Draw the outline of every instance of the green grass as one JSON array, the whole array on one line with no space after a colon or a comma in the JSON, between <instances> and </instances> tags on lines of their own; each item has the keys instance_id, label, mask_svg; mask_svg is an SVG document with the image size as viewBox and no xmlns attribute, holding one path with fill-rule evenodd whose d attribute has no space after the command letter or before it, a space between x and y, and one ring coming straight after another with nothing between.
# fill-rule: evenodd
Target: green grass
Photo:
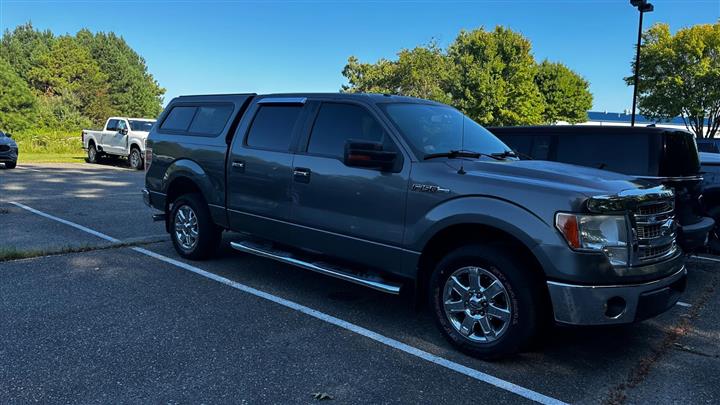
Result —
<instances>
[{"instance_id":1,"label":"green grass","mask_svg":"<svg viewBox=\"0 0 720 405\"><path fill-rule=\"evenodd\" d=\"M86 155L82 149L78 152L74 153L35 152L25 153L20 149L19 164L26 163L84 163Z\"/></svg>"},{"instance_id":2,"label":"green grass","mask_svg":"<svg viewBox=\"0 0 720 405\"><path fill-rule=\"evenodd\" d=\"M62 130L34 129L12 134L18 144L19 150L19 163L80 163L84 162L85 156L81 141L81 129L71 130Z\"/></svg>"}]
</instances>

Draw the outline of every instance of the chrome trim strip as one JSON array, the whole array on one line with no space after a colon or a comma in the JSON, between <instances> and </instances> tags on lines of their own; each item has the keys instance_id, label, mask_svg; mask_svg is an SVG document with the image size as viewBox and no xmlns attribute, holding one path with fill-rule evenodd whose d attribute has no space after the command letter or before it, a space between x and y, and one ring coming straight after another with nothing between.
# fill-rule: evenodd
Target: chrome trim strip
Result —
<instances>
[{"instance_id":1,"label":"chrome trim strip","mask_svg":"<svg viewBox=\"0 0 720 405\"><path fill-rule=\"evenodd\" d=\"M305 104L308 98L305 97L270 97L261 99L256 103L260 104Z\"/></svg>"},{"instance_id":2,"label":"chrome trim strip","mask_svg":"<svg viewBox=\"0 0 720 405\"><path fill-rule=\"evenodd\" d=\"M259 249L240 242L231 242L231 246L237 250L278 261L330 276L364 286L383 292L396 295L399 294L401 285L393 283L375 281L359 277L354 275L300 260L287 256L278 255L269 251Z\"/></svg>"},{"instance_id":3,"label":"chrome trim strip","mask_svg":"<svg viewBox=\"0 0 720 405\"><path fill-rule=\"evenodd\" d=\"M632 176L639 179L659 180L670 181L678 181L699 180L703 180L703 176L701 175L697 175L693 176L686 176L666 177L644 176Z\"/></svg>"}]
</instances>

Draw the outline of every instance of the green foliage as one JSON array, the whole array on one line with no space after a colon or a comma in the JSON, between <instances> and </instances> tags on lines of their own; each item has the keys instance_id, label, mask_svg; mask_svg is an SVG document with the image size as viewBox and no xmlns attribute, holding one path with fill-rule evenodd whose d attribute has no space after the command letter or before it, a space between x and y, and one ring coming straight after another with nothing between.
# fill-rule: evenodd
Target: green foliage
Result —
<instances>
[{"instance_id":1,"label":"green foliage","mask_svg":"<svg viewBox=\"0 0 720 405\"><path fill-rule=\"evenodd\" d=\"M32 120L35 116L35 98L26 83L12 68L10 64L0 56L0 128L5 131L12 133L29 128L32 124Z\"/></svg>"},{"instance_id":2,"label":"green foliage","mask_svg":"<svg viewBox=\"0 0 720 405\"><path fill-rule=\"evenodd\" d=\"M658 120L668 120L677 116L682 116L688 126L699 138L716 136L720 127L720 22L713 24L701 24L679 30L676 34L672 35L668 24L656 24L643 33L643 44L641 48L641 61L639 73L639 109L642 114ZM634 85L634 76L625 78L627 85ZM707 118L710 124L707 131L703 124ZM634 73L635 67L634 61L631 65Z\"/></svg>"},{"instance_id":3,"label":"green foliage","mask_svg":"<svg viewBox=\"0 0 720 405\"><path fill-rule=\"evenodd\" d=\"M84 28L74 36L66 35L56 37L49 31L40 32L28 23L17 27L12 31L6 30L0 42L0 129L15 131L22 150L37 152L76 152L79 148L79 131L83 128L101 125L110 115L118 115L154 118L161 112L163 90L149 72L144 60L123 39L112 33L92 33Z\"/></svg>"},{"instance_id":4,"label":"green foliage","mask_svg":"<svg viewBox=\"0 0 720 405\"><path fill-rule=\"evenodd\" d=\"M520 34L498 26L493 32L482 29L462 31L445 52L434 43L409 50L401 50L396 61L382 59L375 63L361 63L352 55L342 73L349 81L341 90L348 92L368 92L397 94L431 99L453 105L481 124L490 125L524 125L555 122L561 120L572 122L582 121L592 103L592 96L588 90L588 83L561 64L544 63L538 66L531 53L531 43Z\"/></svg>"},{"instance_id":5,"label":"green foliage","mask_svg":"<svg viewBox=\"0 0 720 405\"><path fill-rule=\"evenodd\" d=\"M545 59L538 67L535 82L545 100L545 109L543 113L543 121L548 122L566 121L573 124L588 121L587 112L592 106L593 99L589 89L589 83L580 76L562 64L549 62Z\"/></svg>"}]
</instances>

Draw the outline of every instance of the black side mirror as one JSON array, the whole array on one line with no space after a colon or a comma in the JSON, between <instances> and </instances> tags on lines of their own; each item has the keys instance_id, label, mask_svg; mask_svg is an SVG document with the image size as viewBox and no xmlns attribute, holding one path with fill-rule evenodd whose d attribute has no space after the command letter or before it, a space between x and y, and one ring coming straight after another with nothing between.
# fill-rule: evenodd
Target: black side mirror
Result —
<instances>
[{"instance_id":1,"label":"black side mirror","mask_svg":"<svg viewBox=\"0 0 720 405\"><path fill-rule=\"evenodd\" d=\"M128 133L128 129L126 128L121 128L119 132L124 135L127 135Z\"/></svg>"},{"instance_id":2,"label":"black side mirror","mask_svg":"<svg viewBox=\"0 0 720 405\"><path fill-rule=\"evenodd\" d=\"M391 170L395 165L397 158L397 152L383 150L383 144L380 142L375 142L352 140L347 140L345 144L344 157L344 162L346 166L357 167L378 168L384 171Z\"/></svg>"}]
</instances>

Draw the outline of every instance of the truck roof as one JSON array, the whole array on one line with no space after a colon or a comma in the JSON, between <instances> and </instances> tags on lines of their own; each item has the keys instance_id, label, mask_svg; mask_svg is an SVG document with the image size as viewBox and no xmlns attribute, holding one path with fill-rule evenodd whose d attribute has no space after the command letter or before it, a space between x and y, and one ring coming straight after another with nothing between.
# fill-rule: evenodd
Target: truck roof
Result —
<instances>
[{"instance_id":1,"label":"truck roof","mask_svg":"<svg viewBox=\"0 0 720 405\"><path fill-rule=\"evenodd\" d=\"M144 121L153 122L157 120L153 118L140 118L126 117L122 117L116 116L118 117L109 117L108 120L113 119L124 119L136 121Z\"/></svg>"},{"instance_id":2,"label":"truck roof","mask_svg":"<svg viewBox=\"0 0 720 405\"><path fill-rule=\"evenodd\" d=\"M412 97L387 94L365 93L343 93L322 92L318 93L272 93L259 95L255 93L216 94L196 95L184 95L173 99L179 101L210 101L217 100L234 101L249 97L265 98L270 97L318 97L342 100L361 99L375 103L386 102L396 102L417 103L439 105L443 104L429 100Z\"/></svg>"}]
</instances>

